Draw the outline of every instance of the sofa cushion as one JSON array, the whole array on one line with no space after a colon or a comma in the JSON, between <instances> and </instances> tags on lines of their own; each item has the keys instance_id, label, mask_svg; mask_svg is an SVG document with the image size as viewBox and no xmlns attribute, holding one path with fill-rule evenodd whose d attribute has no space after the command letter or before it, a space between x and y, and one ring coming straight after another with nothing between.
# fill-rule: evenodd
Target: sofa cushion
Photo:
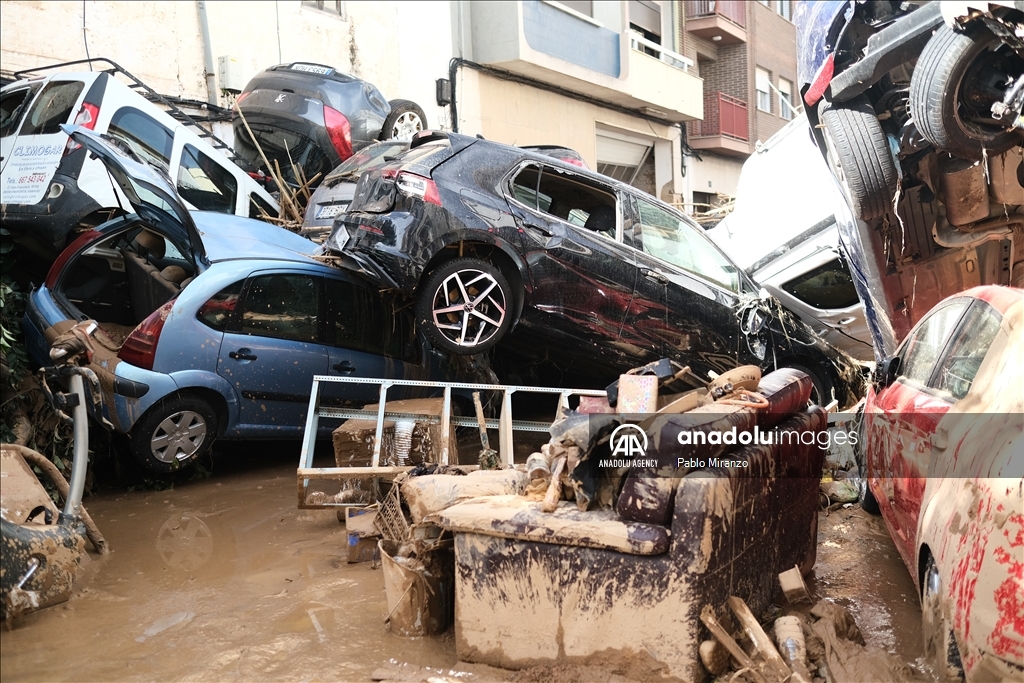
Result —
<instances>
[{"instance_id":1,"label":"sofa cushion","mask_svg":"<svg viewBox=\"0 0 1024 683\"><path fill-rule=\"evenodd\" d=\"M450 531L474 533L526 541L540 542L559 545L605 549L633 555L657 555L665 553L669 547L670 533L668 528L655 525L622 521L614 510L581 512L572 501L562 501L553 513L542 513L539 502L530 501L520 496L492 496L463 502L427 517L425 521L432 522Z\"/></svg>"},{"instance_id":2,"label":"sofa cushion","mask_svg":"<svg viewBox=\"0 0 1024 683\"><path fill-rule=\"evenodd\" d=\"M408 478L401 483L401 495L408 506L414 523L420 523L430 514L443 510L457 503L478 497L511 494L522 495L528 482L526 472L511 470L479 470L470 473L466 476L450 475L427 475Z\"/></svg>"}]
</instances>

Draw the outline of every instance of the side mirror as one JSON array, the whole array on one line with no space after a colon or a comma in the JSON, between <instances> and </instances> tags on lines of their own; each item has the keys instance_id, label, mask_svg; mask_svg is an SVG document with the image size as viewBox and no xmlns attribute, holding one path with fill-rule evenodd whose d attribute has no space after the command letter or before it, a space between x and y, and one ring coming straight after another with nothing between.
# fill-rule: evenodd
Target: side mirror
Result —
<instances>
[{"instance_id":1,"label":"side mirror","mask_svg":"<svg viewBox=\"0 0 1024 683\"><path fill-rule=\"evenodd\" d=\"M895 380L898 377L901 365L901 359L898 355L886 359L877 365L874 376L874 380L879 389L890 386Z\"/></svg>"}]
</instances>

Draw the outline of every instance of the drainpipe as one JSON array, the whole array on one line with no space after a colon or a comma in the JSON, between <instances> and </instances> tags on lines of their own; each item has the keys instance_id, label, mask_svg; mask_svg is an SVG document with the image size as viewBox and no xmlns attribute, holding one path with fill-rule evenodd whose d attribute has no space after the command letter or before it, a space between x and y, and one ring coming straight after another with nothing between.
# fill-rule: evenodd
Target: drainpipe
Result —
<instances>
[{"instance_id":1,"label":"drainpipe","mask_svg":"<svg viewBox=\"0 0 1024 683\"><path fill-rule=\"evenodd\" d=\"M209 104L217 105L218 101L216 89L212 48L210 36L209 25L206 9L206 2L201 0L197 0L197 7L199 18L203 45L205 77L207 86L208 94L207 100Z\"/></svg>"}]
</instances>

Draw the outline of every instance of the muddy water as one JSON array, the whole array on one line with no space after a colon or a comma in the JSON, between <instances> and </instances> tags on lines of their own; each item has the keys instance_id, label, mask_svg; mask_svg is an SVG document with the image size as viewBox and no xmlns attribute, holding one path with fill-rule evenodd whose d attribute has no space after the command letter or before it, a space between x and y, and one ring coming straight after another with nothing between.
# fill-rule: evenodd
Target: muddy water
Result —
<instances>
[{"instance_id":1,"label":"muddy water","mask_svg":"<svg viewBox=\"0 0 1024 683\"><path fill-rule=\"evenodd\" d=\"M12 628L0 627L0 681L248 681L252 680L369 681L371 672L390 660L418 667L449 668L456 660L452 638L403 639L389 633L383 619L386 612L382 572L366 564L347 565L346 533L332 512L296 510L295 487L294 460L289 453L203 481L180 484L172 491L117 492L88 499L89 509L114 550L110 556L88 562L80 574L77 592L68 604L20 618ZM914 587L880 519L853 508L820 517L818 562L811 590L849 607L868 641L916 665L921 655L920 614Z\"/></svg>"},{"instance_id":2,"label":"muddy water","mask_svg":"<svg viewBox=\"0 0 1024 683\"><path fill-rule=\"evenodd\" d=\"M456 661L452 639L407 639L391 635L383 621L386 612L382 572L366 564L347 565L347 535L333 512L296 510L294 461L283 457L278 465L175 487L163 492L123 492L88 499L89 509L114 551L106 558L95 557L81 571L77 593L68 604L20 618L10 630L0 627L2 681L315 680L368 681L372 671L392 657L416 666L444 667Z\"/></svg>"}]
</instances>

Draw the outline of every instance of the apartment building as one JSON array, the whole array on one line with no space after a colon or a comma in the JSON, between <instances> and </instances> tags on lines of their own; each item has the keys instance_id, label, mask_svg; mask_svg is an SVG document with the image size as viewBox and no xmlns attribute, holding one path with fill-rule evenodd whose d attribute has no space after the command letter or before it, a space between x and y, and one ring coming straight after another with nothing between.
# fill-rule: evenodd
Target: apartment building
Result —
<instances>
[{"instance_id":1,"label":"apartment building","mask_svg":"<svg viewBox=\"0 0 1024 683\"><path fill-rule=\"evenodd\" d=\"M789 0L685 0L679 3L685 20L679 26L680 52L695 62L695 73L703 79L704 118L687 124L687 144L693 155L686 158L686 202L698 210L721 203L725 197L734 195L743 161L755 151L757 141L767 140L799 111L799 98L796 92L796 34L792 20L793 3Z\"/></svg>"}]
</instances>

